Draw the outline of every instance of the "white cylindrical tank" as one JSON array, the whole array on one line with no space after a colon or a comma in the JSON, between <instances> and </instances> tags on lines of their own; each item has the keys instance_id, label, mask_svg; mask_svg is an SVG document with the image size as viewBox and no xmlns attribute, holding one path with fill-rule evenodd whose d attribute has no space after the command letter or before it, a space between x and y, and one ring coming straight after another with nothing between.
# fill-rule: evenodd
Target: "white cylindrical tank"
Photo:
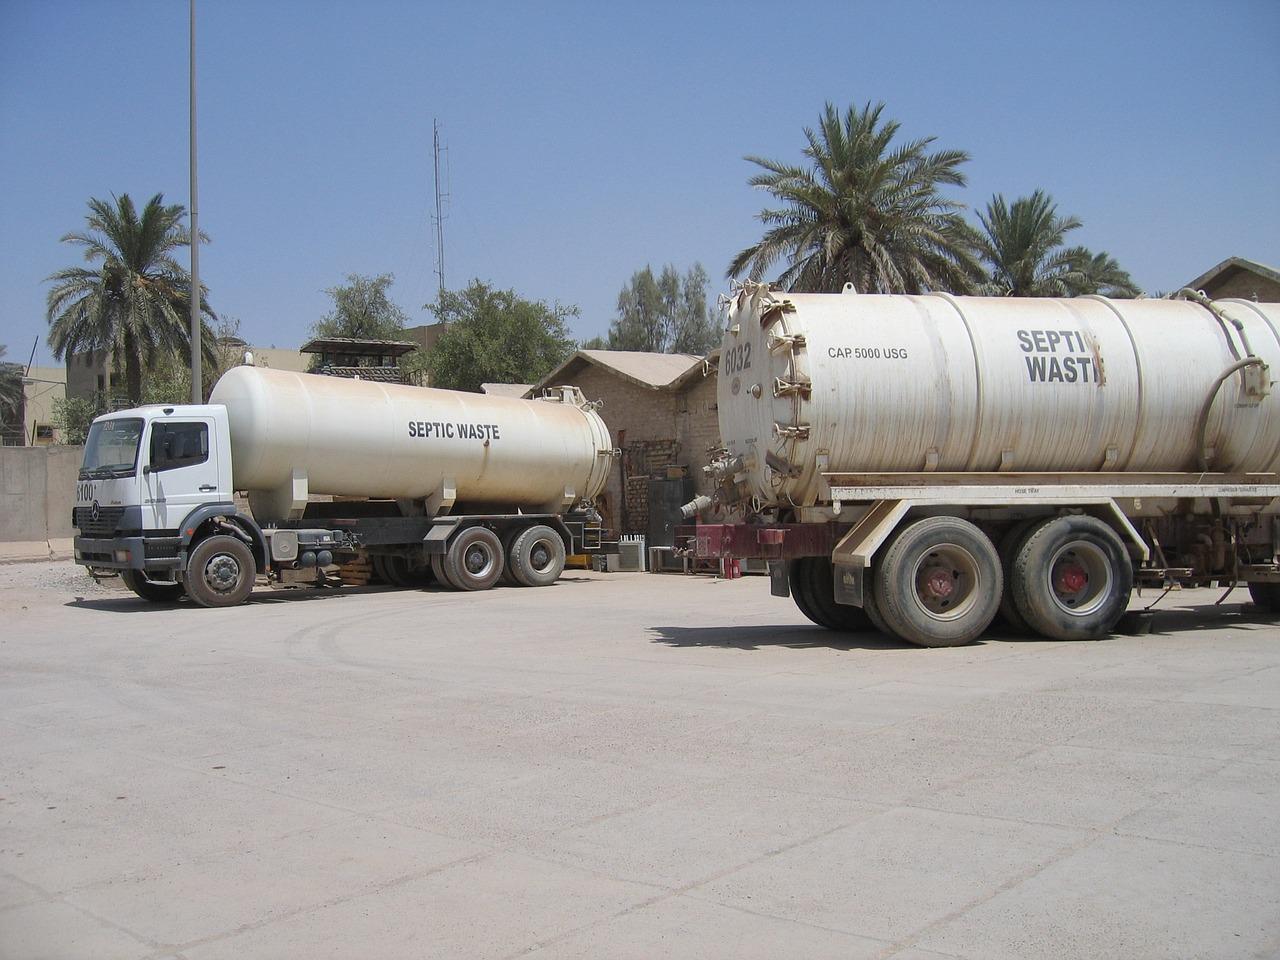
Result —
<instances>
[{"instance_id":1,"label":"white cylindrical tank","mask_svg":"<svg viewBox=\"0 0 1280 960\"><path fill-rule=\"evenodd\" d=\"M722 440L752 495L765 505L813 505L820 496L820 473L1003 471L1260 472L1280 467L1280 398L1269 383L1280 367L1280 305L1229 299L1212 304L1183 300L1042 299L840 294L786 294L748 283L732 300L719 368L718 403Z\"/></svg>"},{"instance_id":2,"label":"white cylindrical tank","mask_svg":"<svg viewBox=\"0 0 1280 960\"><path fill-rule=\"evenodd\" d=\"M611 462L611 441L605 424L575 389L567 388L549 400L526 400L243 366L230 369L216 384L209 402L226 406L229 421L235 489L250 491L255 514L261 523L284 517L305 493L417 500L531 512L559 512L577 502L594 498L604 486Z\"/></svg>"}]
</instances>

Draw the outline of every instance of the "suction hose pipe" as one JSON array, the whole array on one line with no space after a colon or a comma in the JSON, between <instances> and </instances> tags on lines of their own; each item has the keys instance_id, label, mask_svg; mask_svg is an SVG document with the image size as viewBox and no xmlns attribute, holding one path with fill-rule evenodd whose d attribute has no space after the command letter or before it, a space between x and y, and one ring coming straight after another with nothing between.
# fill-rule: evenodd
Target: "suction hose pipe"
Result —
<instances>
[{"instance_id":1,"label":"suction hose pipe","mask_svg":"<svg viewBox=\"0 0 1280 960\"><path fill-rule=\"evenodd\" d=\"M711 498L705 495L701 495L681 507L681 514L686 519L691 519L712 506L713 502Z\"/></svg>"}]
</instances>

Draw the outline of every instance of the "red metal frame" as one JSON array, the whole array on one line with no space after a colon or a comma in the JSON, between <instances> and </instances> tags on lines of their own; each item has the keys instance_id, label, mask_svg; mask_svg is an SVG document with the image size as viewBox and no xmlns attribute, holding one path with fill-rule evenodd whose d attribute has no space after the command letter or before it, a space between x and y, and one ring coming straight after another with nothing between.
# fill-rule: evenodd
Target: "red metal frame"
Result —
<instances>
[{"instance_id":1,"label":"red metal frame","mask_svg":"<svg viewBox=\"0 0 1280 960\"><path fill-rule=\"evenodd\" d=\"M675 529L675 544L678 549L687 550L692 556L709 559L793 559L814 556L830 556L839 538L850 528L849 524L826 523L806 524L704 524L680 526Z\"/></svg>"}]
</instances>

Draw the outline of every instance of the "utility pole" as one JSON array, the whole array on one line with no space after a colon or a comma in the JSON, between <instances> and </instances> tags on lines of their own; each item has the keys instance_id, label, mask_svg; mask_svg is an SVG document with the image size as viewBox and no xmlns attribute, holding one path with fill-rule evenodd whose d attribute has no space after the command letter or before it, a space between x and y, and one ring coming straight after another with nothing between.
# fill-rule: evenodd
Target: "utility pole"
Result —
<instances>
[{"instance_id":1,"label":"utility pole","mask_svg":"<svg viewBox=\"0 0 1280 960\"><path fill-rule=\"evenodd\" d=\"M436 273L438 281L438 290L441 298L445 290L445 264L443 223L445 216L443 209L444 202L448 199L448 194L442 190L441 179L441 146L438 120L433 120L433 140L435 203L435 213L433 220L436 230Z\"/></svg>"},{"instance_id":2,"label":"utility pole","mask_svg":"<svg viewBox=\"0 0 1280 960\"><path fill-rule=\"evenodd\" d=\"M190 332L191 380L191 402L199 405L203 400L202 373L202 346L201 303L198 254L200 237L198 221L196 109L196 0L189 0L189 89L190 213L191 241L190 246L191 268Z\"/></svg>"}]
</instances>

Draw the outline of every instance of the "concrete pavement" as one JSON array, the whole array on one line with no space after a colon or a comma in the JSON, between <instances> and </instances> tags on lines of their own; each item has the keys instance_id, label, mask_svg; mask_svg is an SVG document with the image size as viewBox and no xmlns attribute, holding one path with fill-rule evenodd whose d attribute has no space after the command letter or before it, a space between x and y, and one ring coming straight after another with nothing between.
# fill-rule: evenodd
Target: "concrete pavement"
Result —
<instances>
[{"instance_id":1,"label":"concrete pavement","mask_svg":"<svg viewBox=\"0 0 1280 960\"><path fill-rule=\"evenodd\" d=\"M869 635L836 635L808 625L790 602L769 597L767 581L572 572L552 588L475 593L359 591L265 593L243 608L156 607L91 581L68 562L0 566L0 958L549 957L1121 958L1272 957L1280 950L1280 631L1250 607L1244 590L1217 608L1218 591L1184 591L1167 598L1150 635L1071 644L993 636L967 648L921 651Z\"/></svg>"}]
</instances>

